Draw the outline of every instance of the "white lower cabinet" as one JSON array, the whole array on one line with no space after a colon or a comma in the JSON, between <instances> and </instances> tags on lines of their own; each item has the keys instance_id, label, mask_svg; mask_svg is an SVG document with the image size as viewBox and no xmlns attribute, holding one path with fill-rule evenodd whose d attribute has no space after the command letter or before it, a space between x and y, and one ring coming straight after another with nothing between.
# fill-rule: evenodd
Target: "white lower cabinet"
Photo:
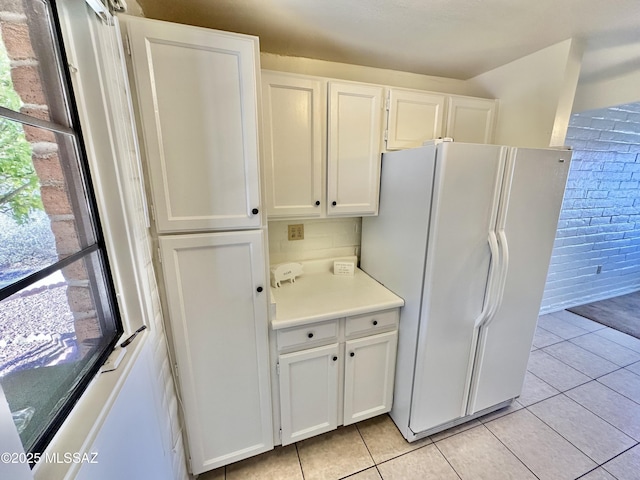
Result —
<instances>
[{"instance_id":1,"label":"white lower cabinet","mask_svg":"<svg viewBox=\"0 0 640 480\"><path fill-rule=\"evenodd\" d=\"M343 425L348 425L390 411L393 397L393 384L395 369L397 338L397 331L385 333L348 341L345 345L344 413Z\"/></svg>"},{"instance_id":2,"label":"white lower cabinet","mask_svg":"<svg viewBox=\"0 0 640 480\"><path fill-rule=\"evenodd\" d=\"M281 412L283 412L281 422L283 445L289 444L337 428L338 422L339 348L338 343L326 346L303 350L298 352L281 355L279 361Z\"/></svg>"},{"instance_id":3,"label":"white lower cabinet","mask_svg":"<svg viewBox=\"0 0 640 480\"><path fill-rule=\"evenodd\" d=\"M397 342L398 309L394 309L376 313L343 318L319 323L312 323L276 331L279 351L277 368L280 399L280 424L282 445L287 445L335 429L339 425L348 425L390 411L392 404Z\"/></svg>"}]
</instances>

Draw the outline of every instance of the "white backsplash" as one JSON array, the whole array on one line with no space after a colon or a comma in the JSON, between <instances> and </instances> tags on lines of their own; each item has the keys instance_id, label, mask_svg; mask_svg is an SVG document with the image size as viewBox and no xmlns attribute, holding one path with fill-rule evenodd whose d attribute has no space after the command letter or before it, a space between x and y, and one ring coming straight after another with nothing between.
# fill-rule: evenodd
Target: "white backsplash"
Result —
<instances>
[{"instance_id":1,"label":"white backsplash","mask_svg":"<svg viewBox=\"0 0 640 480\"><path fill-rule=\"evenodd\" d=\"M361 240L361 217L356 217L330 219L306 220L269 221L268 226L269 253L271 265L287 262L313 259L354 255L359 257ZM304 224L304 240L288 241L288 227L292 224Z\"/></svg>"}]
</instances>

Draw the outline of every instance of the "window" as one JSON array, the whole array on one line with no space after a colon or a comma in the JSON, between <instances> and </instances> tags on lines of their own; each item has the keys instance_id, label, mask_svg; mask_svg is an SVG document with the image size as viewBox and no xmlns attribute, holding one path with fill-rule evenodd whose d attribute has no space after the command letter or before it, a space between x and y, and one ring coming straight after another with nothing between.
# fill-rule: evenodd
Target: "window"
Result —
<instances>
[{"instance_id":1,"label":"window","mask_svg":"<svg viewBox=\"0 0 640 480\"><path fill-rule=\"evenodd\" d=\"M70 90L68 73L61 68L64 62L54 6L40 0L0 1L2 40L0 44L0 381L26 452L42 452L112 349L122 331L102 233L98 219L81 136Z\"/></svg>"}]
</instances>

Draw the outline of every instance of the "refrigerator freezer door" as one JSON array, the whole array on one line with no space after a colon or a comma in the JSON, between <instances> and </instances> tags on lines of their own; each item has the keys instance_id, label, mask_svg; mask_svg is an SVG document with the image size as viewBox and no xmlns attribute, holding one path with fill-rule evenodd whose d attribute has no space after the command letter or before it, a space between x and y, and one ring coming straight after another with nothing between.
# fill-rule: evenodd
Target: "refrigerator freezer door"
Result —
<instances>
[{"instance_id":1,"label":"refrigerator freezer door","mask_svg":"<svg viewBox=\"0 0 640 480\"><path fill-rule=\"evenodd\" d=\"M572 152L552 150L514 149L510 152L505 179L505 191L511 192L503 196L498 221L498 231L502 224L508 247L508 263L501 306L481 330L468 414L472 414L520 395L543 292Z\"/></svg>"},{"instance_id":2,"label":"refrigerator freezer door","mask_svg":"<svg viewBox=\"0 0 640 480\"><path fill-rule=\"evenodd\" d=\"M381 178L379 216L362 218L362 239L361 268L396 294L404 299L405 305L400 311L400 322L393 403L391 415L404 436L408 438L409 421L417 339L423 290L422 285L423 281L435 164L435 145L403 150L383 154Z\"/></svg>"},{"instance_id":3,"label":"refrigerator freezer door","mask_svg":"<svg viewBox=\"0 0 640 480\"><path fill-rule=\"evenodd\" d=\"M465 414L478 330L474 324L482 310L487 285L491 255L488 240L488 232L494 231L507 148L493 145L458 144L454 142L439 145L436 156L436 170L424 285L424 299L422 305L409 429L417 433L451 421Z\"/></svg>"}]
</instances>

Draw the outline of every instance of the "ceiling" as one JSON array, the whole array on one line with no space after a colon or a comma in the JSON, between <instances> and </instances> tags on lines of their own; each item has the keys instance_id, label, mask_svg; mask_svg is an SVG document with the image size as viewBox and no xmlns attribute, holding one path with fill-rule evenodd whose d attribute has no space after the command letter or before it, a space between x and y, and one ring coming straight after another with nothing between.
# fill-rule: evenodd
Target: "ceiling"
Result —
<instances>
[{"instance_id":1,"label":"ceiling","mask_svg":"<svg viewBox=\"0 0 640 480\"><path fill-rule=\"evenodd\" d=\"M257 35L263 52L333 61L460 79L467 79L569 38L579 39L585 48L580 81L601 80L640 69L640 0L137 0L146 17L224 30Z\"/></svg>"}]
</instances>

